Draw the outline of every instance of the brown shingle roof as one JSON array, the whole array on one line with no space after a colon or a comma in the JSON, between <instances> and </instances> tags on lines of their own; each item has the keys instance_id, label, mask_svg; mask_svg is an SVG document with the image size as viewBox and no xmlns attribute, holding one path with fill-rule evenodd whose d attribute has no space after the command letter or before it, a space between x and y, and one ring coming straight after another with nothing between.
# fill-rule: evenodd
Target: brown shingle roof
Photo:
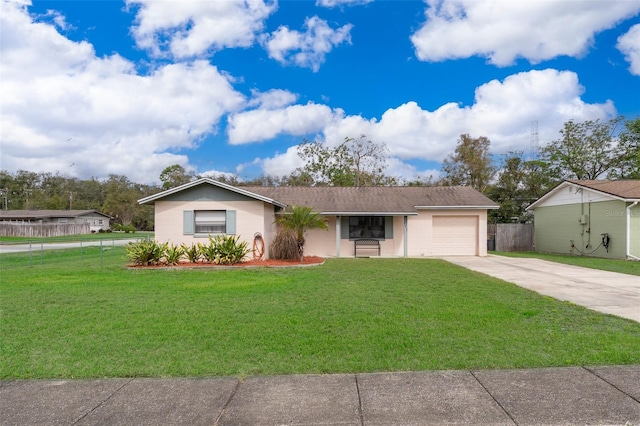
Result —
<instances>
[{"instance_id":1,"label":"brown shingle roof","mask_svg":"<svg viewBox=\"0 0 640 426\"><path fill-rule=\"evenodd\" d=\"M591 189L626 199L640 199L640 180L620 180L616 181L610 180L570 180L571 183Z\"/></svg>"},{"instance_id":2,"label":"brown shingle roof","mask_svg":"<svg viewBox=\"0 0 640 426\"><path fill-rule=\"evenodd\" d=\"M416 207L433 208L468 208L472 207L491 208L496 208L498 205L471 187L270 187L248 186L241 189L279 201L288 205L302 205L310 207L319 212L328 213L416 213Z\"/></svg>"}]
</instances>

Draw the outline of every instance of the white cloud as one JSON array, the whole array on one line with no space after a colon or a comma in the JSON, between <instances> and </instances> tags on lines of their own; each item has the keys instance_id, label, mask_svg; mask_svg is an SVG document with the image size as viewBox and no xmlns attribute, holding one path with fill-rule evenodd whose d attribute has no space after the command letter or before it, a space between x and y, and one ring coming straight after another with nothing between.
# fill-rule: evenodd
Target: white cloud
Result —
<instances>
[{"instance_id":1,"label":"white cloud","mask_svg":"<svg viewBox=\"0 0 640 426\"><path fill-rule=\"evenodd\" d=\"M0 108L2 112L0 135L2 146L2 168L11 171L19 169L67 173L73 176L102 178L110 174L124 174L134 181L147 183L156 182L162 169L173 163L185 165L189 162L185 156L176 154L177 149L193 147L200 139L213 132L222 116L241 107L245 98L233 90L229 78L205 61L162 66L149 75L138 75L133 64L117 55L101 58L96 57L92 46L85 42L73 42L60 35L51 24L33 22L24 5L2 2L0 8L1 53L0 72Z\"/></svg>"},{"instance_id":2,"label":"white cloud","mask_svg":"<svg viewBox=\"0 0 640 426\"><path fill-rule=\"evenodd\" d=\"M591 47L595 34L614 26L619 22L640 12L640 2L636 0L623 1L593 0L580 1L452 0L427 0L426 23L411 37L418 59L433 62L477 56L486 57L493 65L504 66L512 64L517 58L522 57L534 63L565 55L575 57L581 56Z\"/></svg>"},{"instance_id":3,"label":"white cloud","mask_svg":"<svg viewBox=\"0 0 640 426\"><path fill-rule=\"evenodd\" d=\"M315 5L322 7L326 7L331 8L339 6L354 6L367 4L372 2L375 0L317 0Z\"/></svg>"},{"instance_id":4,"label":"white cloud","mask_svg":"<svg viewBox=\"0 0 640 426\"><path fill-rule=\"evenodd\" d=\"M625 59L630 63L630 69L631 74L640 76L640 24L636 24L625 34L619 37L617 43L616 47L625 55Z\"/></svg>"},{"instance_id":5,"label":"white cloud","mask_svg":"<svg viewBox=\"0 0 640 426\"><path fill-rule=\"evenodd\" d=\"M230 179L239 179L238 175L236 173L226 172L215 170L209 170L197 174L202 177L208 177L214 179L222 177Z\"/></svg>"},{"instance_id":6,"label":"white cloud","mask_svg":"<svg viewBox=\"0 0 640 426\"><path fill-rule=\"evenodd\" d=\"M280 154L276 153L274 157L263 159L257 159L252 163L262 165L262 169L265 175L270 176L282 176L287 175L294 171L295 169L304 165L303 161L297 154L297 150L296 145L287 149L286 153Z\"/></svg>"},{"instance_id":7,"label":"white cloud","mask_svg":"<svg viewBox=\"0 0 640 426\"><path fill-rule=\"evenodd\" d=\"M351 44L350 32L353 25L347 24L334 30L330 27L326 21L314 16L305 20L306 32L302 33L295 30L291 30L285 26L281 26L269 36L265 35L262 41L270 57L283 64L291 64L312 69L316 73L325 59L325 55L331 51L334 47L344 42Z\"/></svg>"},{"instance_id":8,"label":"white cloud","mask_svg":"<svg viewBox=\"0 0 640 426\"><path fill-rule=\"evenodd\" d=\"M292 93L286 90L278 89L273 89L266 92L260 92L256 90L252 90L252 99L248 102L248 106L253 107L257 106L264 109L275 109L287 106L293 104L298 98L297 94Z\"/></svg>"},{"instance_id":9,"label":"white cloud","mask_svg":"<svg viewBox=\"0 0 640 426\"><path fill-rule=\"evenodd\" d=\"M140 6L137 12L137 25L131 30L139 47L150 50L155 56L161 56L168 51L176 58L187 58L201 55L211 51L218 51L224 48L247 47L253 44L257 34L263 30L265 21L277 8L278 3L260 0L189 1L128 0L128 5Z\"/></svg>"},{"instance_id":10,"label":"white cloud","mask_svg":"<svg viewBox=\"0 0 640 426\"><path fill-rule=\"evenodd\" d=\"M386 143L391 154L402 159L420 158L426 160L441 160L452 151L460 134L468 133L474 136L486 136L492 141L492 150L496 153L503 153L513 149L529 150L531 121L539 121L539 135L541 143L546 143L556 138L563 123L571 119L578 121L611 117L617 114L611 100L601 104L587 104L581 98L584 88L580 85L576 74L571 71L546 70L525 72L509 76L503 81L494 80L476 88L474 104L470 106L461 106L454 103L448 103L433 111L422 110L415 102L408 102L396 108L387 110L378 121L374 119L367 120L358 116L347 117L333 126L323 129L327 141L339 141L346 135L365 134L375 141Z\"/></svg>"},{"instance_id":11,"label":"white cloud","mask_svg":"<svg viewBox=\"0 0 640 426\"><path fill-rule=\"evenodd\" d=\"M236 145L269 140L281 134L287 134L299 136L317 132L324 128L331 122L342 116L343 112L339 110L333 110L327 106L313 103L309 103L305 105L293 105L276 109L257 109L230 115L228 119L228 137L231 144Z\"/></svg>"},{"instance_id":12,"label":"white cloud","mask_svg":"<svg viewBox=\"0 0 640 426\"><path fill-rule=\"evenodd\" d=\"M476 136L487 136L491 141L492 153L501 154L513 150L530 151L532 121L538 121L539 141L542 146L559 137L558 132L567 120L607 119L617 115L612 101L593 104L586 103L581 98L584 90L574 72L549 69L514 74L501 81L493 80L477 88L473 105L463 106L453 103L445 104L433 111L424 110L415 102L409 102L387 110L380 119L334 114L318 132L323 140L330 146L338 145L348 136L354 137L363 133L373 142L386 144L390 157L394 158L393 173L404 178L411 178L414 170L402 161L413 160L440 161L453 151L460 135L466 133ZM265 173L285 174L299 166L295 156L295 148L290 148L286 153L262 161ZM270 134L289 133L283 125L287 120L270 120Z\"/></svg>"}]
</instances>

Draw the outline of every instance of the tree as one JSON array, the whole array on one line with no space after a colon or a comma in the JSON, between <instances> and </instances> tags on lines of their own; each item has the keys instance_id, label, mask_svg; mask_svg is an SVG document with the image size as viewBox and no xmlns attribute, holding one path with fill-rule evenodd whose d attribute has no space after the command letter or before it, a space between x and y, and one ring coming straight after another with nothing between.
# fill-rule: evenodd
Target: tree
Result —
<instances>
[{"instance_id":1,"label":"tree","mask_svg":"<svg viewBox=\"0 0 640 426\"><path fill-rule=\"evenodd\" d=\"M165 190L173 188L189 182L192 180L192 176L186 172L184 168L181 165L175 164L165 168L160 174L159 178L162 183L162 189Z\"/></svg>"},{"instance_id":2,"label":"tree","mask_svg":"<svg viewBox=\"0 0 640 426\"><path fill-rule=\"evenodd\" d=\"M551 167L552 174L561 179L596 179L604 177L618 169L622 160L619 156L614 143L614 136L615 130L622 117L618 117L605 122L599 120L577 123L572 120L565 123L561 132L562 138L554 141L542 149L542 157Z\"/></svg>"},{"instance_id":3,"label":"tree","mask_svg":"<svg viewBox=\"0 0 640 426\"><path fill-rule=\"evenodd\" d=\"M468 134L462 134L459 139L456 147L454 153L450 154L443 162L442 169L444 173L443 181L449 185L457 185L470 186L483 193L496 173L496 167L493 165L489 149L490 145L490 140L483 136L477 138L473 138Z\"/></svg>"},{"instance_id":4,"label":"tree","mask_svg":"<svg viewBox=\"0 0 640 426\"><path fill-rule=\"evenodd\" d=\"M305 241L304 234L306 230L313 229L328 229L327 220L318 213L313 212L310 207L300 206L292 206L276 219L276 222L281 225L284 229L289 230L294 232L296 236L297 246L298 251L301 262L304 260L304 247Z\"/></svg>"},{"instance_id":5,"label":"tree","mask_svg":"<svg viewBox=\"0 0 640 426\"><path fill-rule=\"evenodd\" d=\"M339 145L333 148L328 147L319 141L311 142L306 141L298 147L298 156L305 161L305 165L294 172L289 178L289 182L307 181L310 177L315 185L346 186L366 186L387 185L395 183L394 179L384 175L387 164L387 149L385 145L375 143L367 139L364 134L357 138L348 137Z\"/></svg>"},{"instance_id":6,"label":"tree","mask_svg":"<svg viewBox=\"0 0 640 426\"><path fill-rule=\"evenodd\" d=\"M110 175L108 180L104 184L105 199L101 211L113 217L115 221L123 225L128 225L132 223L136 215L137 210L139 209L137 201L141 197L141 193L133 182L130 181L126 176L118 175Z\"/></svg>"},{"instance_id":7,"label":"tree","mask_svg":"<svg viewBox=\"0 0 640 426\"><path fill-rule=\"evenodd\" d=\"M620 160L619 168L611 172L611 177L619 179L640 179L640 117L636 117L635 119L624 122L625 129L619 134L618 145L616 149L616 154Z\"/></svg>"},{"instance_id":8,"label":"tree","mask_svg":"<svg viewBox=\"0 0 640 426\"><path fill-rule=\"evenodd\" d=\"M494 223L509 223L515 221L523 223L531 221L531 214L526 211L527 207L544 194L557 183L550 176L545 163L537 160L524 160L522 151L512 151L504 156L496 182L487 188L487 196L500 205L500 209L489 211L490 221Z\"/></svg>"}]
</instances>

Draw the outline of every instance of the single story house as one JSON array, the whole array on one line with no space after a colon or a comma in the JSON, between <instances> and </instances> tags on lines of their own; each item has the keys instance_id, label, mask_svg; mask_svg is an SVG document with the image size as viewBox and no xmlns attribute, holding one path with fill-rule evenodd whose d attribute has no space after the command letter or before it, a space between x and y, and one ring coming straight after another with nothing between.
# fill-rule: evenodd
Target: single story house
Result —
<instances>
[{"instance_id":1,"label":"single story house","mask_svg":"<svg viewBox=\"0 0 640 426\"><path fill-rule=\"evenodd\" d=\"M238 234L252 246L254 236L259 233L267 247L278 231L274 220L287 206L296 205L310 207L327 219L329 230L309 230L306 235L305 254L327 257L347 257L356 255L355 241L365 239L378 245L372 255L389 256L427 256L466 255L485 256L487 252L487 210L498 208L496 204L471 187L234 187L205 177L139 200L140 204L153 204L155 211L155 237L158 241L190 245L199 241L206 242L210 234Z\"/></svg>"},{"instance_id":2,"label":"single story house","mask_svg":"<svg viewBox=\"0 0 640 426\"><path fill-rule=\"evenodd\" d=\"M7 222L17 222L33 224L88 224L91 231L96 232L103 230L109 230L111 217L96 210L6 210L0 212L0 221Z\"/></svg>"},{"instance_id":3,"label":"single story house","mask_svg":"<svg viewBox=\"0 0 640 426\"><path fill-rule=\"evenodd\" d=\"M640 260L640 180L570 180L561 183L527 208L534 211L534 238L536 251L567 254L587 255L597 257Z\"/></svg>"}]
</instances>

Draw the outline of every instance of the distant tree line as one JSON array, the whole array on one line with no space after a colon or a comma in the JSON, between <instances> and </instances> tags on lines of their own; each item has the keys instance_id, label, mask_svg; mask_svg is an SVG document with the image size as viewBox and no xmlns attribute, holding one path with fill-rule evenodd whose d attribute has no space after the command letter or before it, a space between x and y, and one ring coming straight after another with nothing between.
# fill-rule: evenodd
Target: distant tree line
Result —
<instances>
[{"instance_id":1,"label":"distant tree line","mask_svg":"<svg viewBox=\"0 0 640 426\"><path fill-rule=\"evenodd\" d=\"M470 186L485 194L500 205L500 209L490 212L490 222L524 222L530 220L524 209L564 179L640 179L640 117L625 121L622 116L607 121L566 122L560 132L561 137L549 143L533 158L525 158L523 151L513 151L498 157L491 153L489 139L483 136L473 137L467 134L460 135L454 150L443 160L441 177L435 179L418 177L407 180L400 180L387 174L388 152L386 145L373 142L363 134L356 138L348 137L335 148L319 142L305 140L297 147L298 155L305 164L288 175L280 176L262 176L248 181L226 175L213 176L216 180L236 186L389 186L436 186L455 185ZM200 176L188 173L181 165L174 164L164 169L160 175L161 186L138 184L121 175L111 175L105 180L82 180L49 173L38 173L20 170L14 174L0 170L0 205L11 210L26 209L95 209L114 217L114 223L134 226L138 229L153 229L153 207L146 205L137 205L137 199L192 181Z\"/></svg>"}]
</instances>

